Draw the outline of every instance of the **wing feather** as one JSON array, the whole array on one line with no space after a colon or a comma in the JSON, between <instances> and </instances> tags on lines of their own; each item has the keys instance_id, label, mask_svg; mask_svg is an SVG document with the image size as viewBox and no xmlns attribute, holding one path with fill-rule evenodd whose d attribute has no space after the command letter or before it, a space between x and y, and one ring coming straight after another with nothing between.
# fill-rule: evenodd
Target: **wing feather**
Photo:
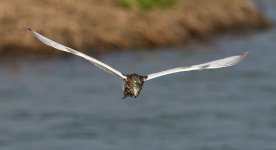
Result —
<instances>
[{"instance_id":1,"label":"wing feather","mask_svg":"<svg viewBox=\"0 0 276 150\"><path fill-rule=\"evenodd\" d=\"M38 39L38 40L47 45L57 49L63 51L74 54L75 55L79 56L87 60L92 63L97 67L102 70L113 75L118 76L124 79L127 77L123 75L123 74L116 70L106 64L105 64L94 58L77 51L71 48L65 46L49 39L43 36L30 28L27 29Z\"/></svg>"},{"instance_id":2,"label":"wing feather","mask_svg":"<svg viewBox=\"0 0 276 150\"><path fill-rule=\"evenodd\" d=\"M151 74L149 74L147 80L149 80L162 76L175 73L186 71L198 70L213 69L221 68L225 67L229 67L237 64L243 60L248 54L250 52L246 52L240 55L234 56L233 56L222 59L217 60L205 63L197 65L187 66L180 67L167 70Z\"/></svg>"}]
</instances>

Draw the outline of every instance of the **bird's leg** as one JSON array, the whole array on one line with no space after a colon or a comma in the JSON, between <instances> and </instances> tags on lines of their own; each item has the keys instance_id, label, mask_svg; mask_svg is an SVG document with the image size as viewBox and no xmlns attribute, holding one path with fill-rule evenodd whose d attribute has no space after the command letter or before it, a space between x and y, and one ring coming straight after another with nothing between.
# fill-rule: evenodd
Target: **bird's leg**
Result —
<instances>
[{"instance_id":1,"label":"bird's leg","mask_svg":"<svg viewBox=\"0 0 276 150\"><path fill-rule=\"evenodd\" d=\"M123 95L125 96L121 99L125 99L127 96L128 95Z\"/></svg>"}]
</instances>

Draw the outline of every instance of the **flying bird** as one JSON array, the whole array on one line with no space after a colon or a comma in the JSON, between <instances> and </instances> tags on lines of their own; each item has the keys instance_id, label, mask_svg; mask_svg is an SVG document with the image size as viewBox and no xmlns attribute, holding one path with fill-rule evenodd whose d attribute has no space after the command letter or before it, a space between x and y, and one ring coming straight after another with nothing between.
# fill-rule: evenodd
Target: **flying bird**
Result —
<instances>
[{"instance_id":1,"label":"flying bird","mask_svg":"<svg viewBox=\"0 0 276 150\"><path fill-rule=\"evenodd\" d=\"M242 61L247 55L249 53L248 51L240 55L233 56L209 62L196 65L184 66L171 69L147 75L129 74L123 74L117 70L102 62L94 58L63 45L58 43L43 36L30 28L27 29L33 34L33 36L43 43L47 45L62 51L68 52L81 57L87 60L93 64L100 69L110 74L118 77L122 79L123 81L123 85L124 95L123 99L127 97L134 97L136 98L140 93L142 89L145 82L146 81L162 76L180 72L198 70L214 69L227 67L235 65Z\"/></svg>"}]
</instances>

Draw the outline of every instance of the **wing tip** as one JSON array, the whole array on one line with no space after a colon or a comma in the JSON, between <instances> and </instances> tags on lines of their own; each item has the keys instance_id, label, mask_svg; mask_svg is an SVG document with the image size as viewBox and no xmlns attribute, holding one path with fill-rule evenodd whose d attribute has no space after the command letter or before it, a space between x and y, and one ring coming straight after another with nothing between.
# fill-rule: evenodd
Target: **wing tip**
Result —
<instances>
[{"instance_id":1,"label":"wing tip","mask_svg":"<svg viewBox=\"0 0 276 150\"><path fill-rule=\"evenodd\" d=\"M247 51L242 54L243 58L247 56L249 53L249 51Z\"/></svg>"},{"instance_id":2,"label":"wing tip","mask_svg":"<svg viewBox=\"0 0 276 150\"><path fill-rule=\"evenodd\" d=\"M242 61L249 53L249 51L248 51L244 52L244 53L240 55L240 61Z\"/></svg>"},{"instance_id":3,"label":"wing tip","mask_svg":"<svg viewBox=\"0 0 276 150\"><path fill-rule=\"evenodd\" d=\"M238 55L238 60L232 65L235 65L241 62L249 53L249 51L245 51L247 52L242 53L244 54Z\"/></svg>"},{"instance_id":4,"label":"wing tip","mask_svg":"<svg viewBox=\"0 0 276 150\"><path fill-rule=\"evenodd\" d=\"M33 31L31 27L26 28L28 29L28 31L32 32Z\"/></svg>"}]
</instances>

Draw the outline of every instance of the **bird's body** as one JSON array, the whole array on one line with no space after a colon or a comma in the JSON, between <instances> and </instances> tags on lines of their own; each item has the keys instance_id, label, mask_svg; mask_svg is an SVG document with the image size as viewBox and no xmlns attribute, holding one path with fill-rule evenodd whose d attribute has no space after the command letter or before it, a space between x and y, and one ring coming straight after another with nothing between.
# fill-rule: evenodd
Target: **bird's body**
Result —
<instances>
[{"instance_id":1,"label":"bird's body","mask_svg":"<svg viewBox=\"0 0 276 150\"><path fill-rule=\"evenodd\" d=\"M196 70L214 69L232 66L237 64L245 58L248 53L247 51L243 54L229 57L205 63L196 65L184 66L171 69L155 73L150 74L145 76L134 74L125 75L106 64L94 58L89 56L70 48L51 40L34 31L30 28L27 29L34 35L35 39L36 38L45 44L52 47L65 52L71 53L75 55L79 56L87 60L92 63L97 67L102 70L110 74L121 78L123 81L124 98L129 97L134 97L136 98L140 93L143 87L144 83L145 82L152 79L166 75L180 72Z\"/></svg>"},{"instance_id":2,"label":"bird's body","mask_svg":"<svg viewBox=\"0 0 276 150\"><path fill-rule=\"evenodd\" d=\"M132 74L128 75L124 75L128 78L124 79L124 97L122 98L126 98L127 96L131 97L135 97L136 98L140 93L143 87L143 85L147 78L147 76L143 76L136 74Z\"/></svg>"}]
</instances>

